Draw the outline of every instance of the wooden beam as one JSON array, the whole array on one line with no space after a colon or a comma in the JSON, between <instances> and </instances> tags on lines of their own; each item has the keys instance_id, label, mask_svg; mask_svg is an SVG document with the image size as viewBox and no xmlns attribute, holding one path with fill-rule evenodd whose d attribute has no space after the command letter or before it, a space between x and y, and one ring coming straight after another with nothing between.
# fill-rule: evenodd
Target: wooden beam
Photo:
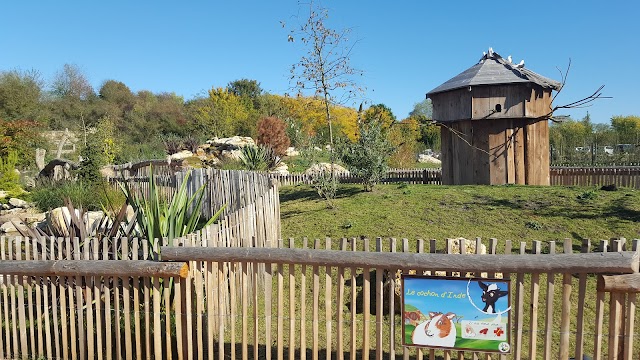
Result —
<instances>
[{"instance_id":1,"label":"wooden beam","mask_svg":"<svg viewBox=\"0 0 640 360\"><path fill-rule=\"evenodd\" d=\"M9 260L0 260L0 274L7 275L30 276L102 276L125 277L179 277L186 278L188 273L188 264L181 262L177 263L149 261L145 260L33 260L29 261Z\"/></svg>"},{"instance_id":2,"label":"wooden beam","mask_svg":"<svg viewBox=\"0 0 640 360\"><path fill-rule=\"evenodd\" d=\"M401 269L452 271L487 272L543 272L566 273L637 273L639 253L633 252L590 253L576 254L551 254L531 256L525 255L479 255L473 254L463 255L356 252L345 252L334 250L321 250L254 248L200 248L178 247L161 247L162 260L175 261L251 262L279 264L299 264L317 266L334 266Z\"/></svg>"},{"instance_id":3,"label":"wooden beam","mask_svg":"<svg viewBox=\"0 0 640 360\"><path fill-rule=\"evenodd\" d=\"M640 292L640 273L635 274L615 275L611 275L599 276L598 281L597 290L605 292L629 292L636 293Z\"/></svg>"}]
</instances>

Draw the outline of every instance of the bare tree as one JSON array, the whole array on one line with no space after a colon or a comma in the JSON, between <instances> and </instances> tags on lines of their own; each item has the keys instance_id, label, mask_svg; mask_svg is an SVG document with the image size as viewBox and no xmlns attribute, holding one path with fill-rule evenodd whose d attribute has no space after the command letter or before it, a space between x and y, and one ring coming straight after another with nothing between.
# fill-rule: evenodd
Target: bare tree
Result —
<instances>
[{"instance_id":1,"label":"bare tree","mask_svg":"<svg viewBox=\"0 0 640 360\"><path fill-rule=\"evenodd\" d=\"M308 5L309 13L305 21L300 24L298 28L291 31L287 40L291 42L299 41L305 46L306 52L299 61L292 65L290 79L300 94L309 90L314 91L314 95L321 98L324 104L325 115L329 130L332 168L335 161L331 110L331 105L342 105L361 94L363 90L356 82L355 77L362 76L363 72L354 68L350 64L350 56L354 45L349 42L350 29L335 30L327 27L326 22L329 16L328 9L321 7L311 1L300 5Z\"/></svg>"}]
</instances>

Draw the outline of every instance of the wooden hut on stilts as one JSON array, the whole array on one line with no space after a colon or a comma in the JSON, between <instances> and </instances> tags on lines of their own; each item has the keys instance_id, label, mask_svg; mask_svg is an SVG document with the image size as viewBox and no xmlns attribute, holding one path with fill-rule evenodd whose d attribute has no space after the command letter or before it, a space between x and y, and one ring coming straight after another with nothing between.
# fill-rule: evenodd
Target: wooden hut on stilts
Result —
<instances>
[{"instance_id":1,"label":"wooden hut on stilts","mask_svg":"<svg viewBox=\"0 0 640 360\"><path fill-rule=\"evenodd\" d=\"M511 61L511 56L505 59L491 49L475 65L427 93L433 104L433 120L441 126L442 162L442 180L444 184L516 184L549 185L549 136L548 121L552 108L552 90L559 91L562 83L544 77L524 67L524 60L517 64Z\"/></svg>"}]
</instances>

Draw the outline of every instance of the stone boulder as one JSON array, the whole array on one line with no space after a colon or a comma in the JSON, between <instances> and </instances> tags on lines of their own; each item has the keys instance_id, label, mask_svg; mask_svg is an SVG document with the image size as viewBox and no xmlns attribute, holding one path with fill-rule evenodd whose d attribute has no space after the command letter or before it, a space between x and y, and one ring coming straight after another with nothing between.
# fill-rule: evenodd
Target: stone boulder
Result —
<instances>
[{"instance_id":1,"label":"stone boulder","mask_svg":"<svg viewBox=\"0 0 640 360\"><path fill-rule=\"evenodd\" d=\"M441 160L438 159L431 155L423 154L419 154L417 159L419 163L424 163L441 164Z\"/></svg>"},{"instance_id":2,"label":"stone boulder","mask_svg":"<svg viewBox=\"0 0 640 360\"><path fill-rule=\"evenodd\" d=\"M282 162L277 166L277 167L270 172L271 173L281 175L289 175L288 166L286 163Z\"/></svg>"},{"instance_id":3,"label":"stone boulder","mask_svg":"<svg viewBox=\"0 0 640 360\"><path fill-rule=\"evenodd\" d=\"M20 225L24 225L18 218L3 223L0 227L0 233L9 233L16 232L17 230L15 226L16 224L20 226Z\"/></svg>"},{"instance_id":4,"label":"stone boulder","mask_svg":"<svg viewBox=\"0 0 640 360\"><path fill-rule=\"evenodd\" d=\"M304 172L305 175L313 176L313 175L321 173L331 173L331 163L319 163L313 165ZM334 170L336 174L345 174L345 175L349 174L349 171L343 167L337 164L334 164Z\"/></svg>"},{"instance_id":5,"label":"stone boulder","mask_svg":"<svg viewBox=\"0 0 640 360\"><path fill-rule=\"evenodd\" d=\"M14 198L10 198L9 200L9 204L14 208L26 208L30 207L29 203L28 202L21 199Z\"/></svg>"},{"instance_id":6,"label":"stone boulder","mask_svg":"<svg viewBox=\"0 0 640 360\"><path fill-rule=\"evenodd\" d=\"M60 207L49 211L46 215L46 226L52 229L53 234L52 235L65 237L70 235L68 223L69 225L71 222L71 215L67 207ZM101 211L90 211L84 213L82 220L86 227L86 229L89 235L93 235L100 227L105 216L105 214ZM75 208L75 213L76 217L80 217L80 211Z\"/></svg>"},{"instance_id":7,"label":"stone boulder","mask_svg":"<svg viewBox=\"0 0 640 360\"><path fill-rule=\"evenodd\" d=\"M222 148L222 150L230 149L233 150L252 145L252 147L256 145L253 139L250 137L233 136L228 138L215 138L212 140L208 140L207 142L210 146L218 148Z\"/></svg>"},{"instance_id":8,"label":"stone boulder","mask_svg":"<svg viewBox=\"0 0 640 360\"><path fill-rule=\"evenodd\" d=\"M168 158L172 160L181 160L192 157L194 156L193 152L192 152L188 150L183 150L179 152L174 154L169 155Z\"/></svg>"},{"instance_id":9,"label":"stone boulder","mask_svg":"<svg viewBox=\"0 0 640 360\"><path fill-rule=\"evenodd\" d=\"M299 151L297 151L294 147L290 147L285 151L285 155L291 157L295 156L299 156L300 155Z\"/></svg>"},{"instance_id":10,"label":"stone boulder","mask_svg":"<svg viewBox=\"0 0 640 360\"><path fill-rule=\"evenodd\" d=\"M256 146L255 141L250 137L233 136L235 137L223 138L215 138L212 140L208 140L206 144L201 147L205 154L210 154L218 159L222 161L229 160L239 160L241 152L240 149L246 146ZM211 156L208 156L206 160L210 162Z\"/></svg>"}]
</instances>

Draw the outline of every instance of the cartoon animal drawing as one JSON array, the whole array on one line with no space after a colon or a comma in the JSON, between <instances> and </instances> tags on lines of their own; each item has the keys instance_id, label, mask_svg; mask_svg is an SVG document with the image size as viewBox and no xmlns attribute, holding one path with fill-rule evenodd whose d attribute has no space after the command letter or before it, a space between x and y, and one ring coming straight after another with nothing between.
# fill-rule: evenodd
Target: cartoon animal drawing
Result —
<instances>
[{"instance_id":1,"label":"cartoon animal drawing","mask_svg":"<svg viewBox=\"0 0 640 360\"><path fill-rule=\"evenodd\" d=\"M445 347L454 347L456 339L456 328L452 320L455 316L455 314L451 312L445 314L438 312L429 312L429 320L421 323L414 329L411 338L413 344L418 345Z\"/></svg>"},{"instance_id":2,"label":"cartoon animal drawing","mask_svg":"<svg viewBox=\"0 0 640 360\"><path fill-rule=\"evenodd\" d=\"M414 310L416 311L405 311L404 314L405 324L409 324L415 326L417 326L419 322L423 317L422 313L418 310Z\"/></svg>"},{"instance_id":3,"label":"cartoon animal drawing","mask_svg":"<svg viewBox=\"0 0 640 360\"><path fill-rule=\"evenodd\" d=\"M496 313L495 304L499 298L509 295L507 291L500 290L496 284L492 284L488 285L480 281L478 281L479 286L483 291L481 298L485 305L482 311L486 313Z\"/></svg>"},{"instance_id":4,"label":"cartoon animal drawing","mask_svg":"<svg viewBox=\"0 0 640 360\"><path fill-rule=\"evenodd\" d=\"M470 324L467 324L465 328L465 333L467 337L475 337L476 335L476 334L473 328Z\"/></svg>"}]
</instances>

